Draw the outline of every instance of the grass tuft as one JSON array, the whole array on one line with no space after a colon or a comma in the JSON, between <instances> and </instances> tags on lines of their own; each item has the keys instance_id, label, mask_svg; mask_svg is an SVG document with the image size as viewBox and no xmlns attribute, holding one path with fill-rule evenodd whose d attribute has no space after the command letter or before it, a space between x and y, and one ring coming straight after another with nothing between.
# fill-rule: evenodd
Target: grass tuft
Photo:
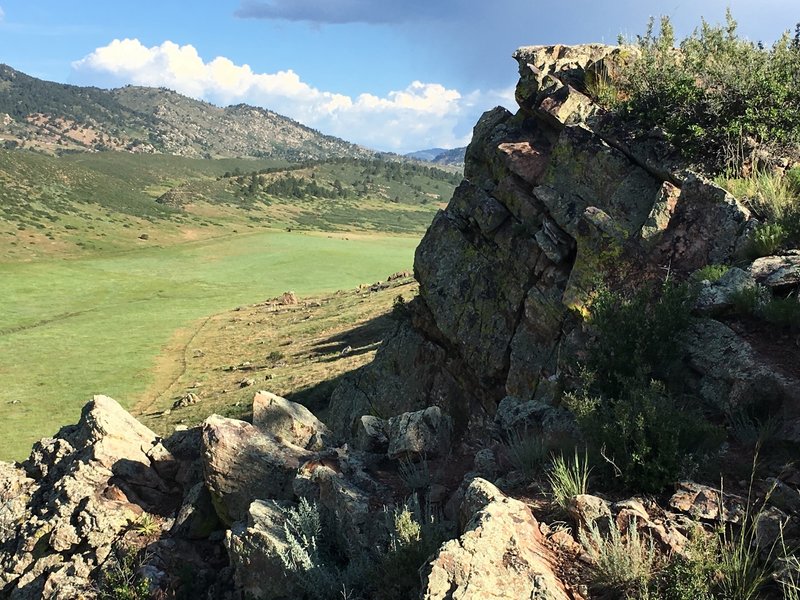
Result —
<instances>
[{"instance_id":1,"label":"grass tuft","mask_svg":"<svg viewBox=\"0 0 800 600\"><path fill-rule=\"evenodd\" d=\"M570 499L582 494L586 494L588 490L588 478L591 470L588 465L588 452L584 454L583 460L579 455L576 448L572 460L561 455L554 457L551 470L548 477L554 501L561 509L567 510Z\"/></svg>"},{"instance_id":2,"label":"grass tuft","mask_svg":"<svg viewBox=\"0 0 800 600\"><path fill-rule=\"evenodd\" d=\"M597 524L593 523L587 531L579 530L579 540L591 562L592 580L593 586L603 590L614 591L622 594L626 598L640 598L646 593L655 571L656 555L652 542L643 538L638 531L635 517L631 522L625 536L620 530L615 521L611 521L608 535L603 535Z\"/></svg>"}]
</instances>

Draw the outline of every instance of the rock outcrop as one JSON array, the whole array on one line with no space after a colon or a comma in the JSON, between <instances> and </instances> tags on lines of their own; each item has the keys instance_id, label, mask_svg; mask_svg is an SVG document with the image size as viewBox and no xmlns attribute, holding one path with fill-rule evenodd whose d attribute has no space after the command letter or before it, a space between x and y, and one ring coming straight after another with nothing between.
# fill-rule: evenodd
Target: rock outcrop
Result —
<instances>
[{"instance_id":1,"label":"rock outcrop","mask_svg":"<svg viewBox=\"0 0 800 600\"><path fill-rule=\"evenodd\" d=\"M455 598L466 600L496 600L516 598L538 598L550 600L573 600L574 596L569 594L554 572L555 556L546 545L538 523L528 507L523 503L505 496L489 482L476 478L468 488L461 512L469 513L465 530L459 538L445 543L431 562L422 568L423 596L424 600L444 600Z\"/></svg>"},{"instance_id":2,"label":"rock outcrop","mask_svg":"<svg viewBox=\"0 0 800 600\"><path fill-rule=\"evenodd\" d=\"M22 469L3 464L1 487L6 515L0 541L0 589L12 599L49 598L71 600L92 589L90 575L107 559L114 545L131 525L145 512L169 516L180 504L181 490L174 480L181 465L160 442L156 435L133 418L113 400L104 396L96 396L84 409L78 425L63 428L55 437L38 441Z\"/></svg>"},{"instance_id":3,"label":"rock outcrop","mask_svg":"<svg viewBox=\"0 0 800 600\"><path fill-rule=\"evenodd\" d=\"M386 340L373 363L347 378L333 394L328 425L340 436L353 435L363 414L386 418L436 405L453 419L454 439L481 438L486 431L509 426L509 407L527 412L539 430L570 427L553 405L559 378L580 355L584 332L579 317L599 282L618 288L669 275L683 278L706 264L731 264L744 247L754 222L748 209L723 189L682 168L678 152L648 135L632 138L609 128L603 111L584 93L591 78L609 73L631 58L630 50L601 46L520 48L515 55L521 73L515 96L521 108L515 115L500 107L485 113L475 128L466 156L465 178L445 210L438 213L416 252L414 271L420 285L419 297L410 305L411 318ZM757 261L748 274L737 269L706 291L701 309L714 316L731 306L733 292L754 285L753 278L779 286L793 282L795 256ZM697 376L694 385L719 405L736 403L738 390L763 379L769 367L743 356L725 383L715 361L701 359L693 349L691 362ZM723 325L713 323L694 330L694 348L717 347ZM771 388L777 390L779 406L792 391L773 374Z\"/></svg>"}]
</instances>

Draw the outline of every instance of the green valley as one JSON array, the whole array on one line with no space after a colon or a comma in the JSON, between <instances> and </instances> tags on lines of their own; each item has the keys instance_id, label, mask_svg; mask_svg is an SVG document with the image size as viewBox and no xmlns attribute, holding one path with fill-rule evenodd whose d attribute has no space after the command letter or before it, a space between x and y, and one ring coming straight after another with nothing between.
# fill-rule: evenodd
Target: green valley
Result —
<instances>
[{"instance_id":1,"label":"green valley","mask_svg":"<svg viewBox=\"0 0 800 600\"><path fill-rule=\"evenodd\" d=\"M373 282L411 266L414 248L436 210L448 199L459 175L411 162L348 158L290 163L282 159L197 159L174 156L103 152L51 156L19 150L0 151L0 348L0 436L5 440L0 459L21 458L34 440L75 419L81 405L94 393L106 393L133 407L154 379L153 367L176 331L191 331L208 316L292 290L302 295L327 292Z\"/></svg>"}]
</instances>

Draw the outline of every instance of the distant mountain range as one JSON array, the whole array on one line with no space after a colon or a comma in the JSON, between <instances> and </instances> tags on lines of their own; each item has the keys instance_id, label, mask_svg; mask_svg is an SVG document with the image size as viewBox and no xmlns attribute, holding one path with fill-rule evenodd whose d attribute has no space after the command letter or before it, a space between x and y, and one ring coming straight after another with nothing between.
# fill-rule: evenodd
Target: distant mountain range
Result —
<instances>
[{"instance_id":1,"label":"distant mountain range","mask_svg":"<svg viewBox=\"0 0 800 600\"><path fill-rule=\"evenodd\" d=\"M405 154L405 157L438 164L455 166L460 167L464 166L466 147L453 148L455 149L433 148Z\"/></svg>"},{"instance_id":2,"label":"distant mountain range","mask_svg":"<svg viewBox=\"0 0 800 600\"><path fill-rule=\"evenodd\" d=\"M373 151L322 133L271 111L242 104L223 108L187 97L167 89L128 86L110 90L48 82L29 76L6 65L0 65L0 145L28 148L54 154L69 152L113 150L141 153L161 153L201 158L252 157L285 159L294 161L343 157L366 158L376 155Z\"/></svg>"}]
</instances>

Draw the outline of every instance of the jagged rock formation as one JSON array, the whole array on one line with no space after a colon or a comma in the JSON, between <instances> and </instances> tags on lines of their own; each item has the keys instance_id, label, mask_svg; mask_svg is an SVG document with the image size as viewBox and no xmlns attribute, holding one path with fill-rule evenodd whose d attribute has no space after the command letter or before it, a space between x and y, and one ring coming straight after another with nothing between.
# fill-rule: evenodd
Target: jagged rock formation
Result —
<instances>
[{"instance_id":1,"label":"jagged rock formation","mask_svg":"<svg viewBox=\"0 0 800 600\"><path fill-rule=\"evenodd\" d=\"M17 468L3 463L3 499L6 512L0 543L0 584L11 599L46 598L73 599L90 590L89 575L108 558L114 544L129 526L144 512L169 515L179 506L182 494L178 481L184 473L180 462L159 441L154 433L139 423L110 398L98 396L85 407L79 425L63 428L54 438L44 439L35 445L29 459Z\"/></svg>"},{"instance_id":2,"label":"jagged rock formation","mask_svg":"<svg viewBox=\"0 0 800 600\"><path fill-rule=\"evenodd\" d=\"M613 71L626 56L622 49L603 46L523 47L515 53L521 76L515 93L521 109L514 115L500 107L485 113L475 128L466 158L465 178L446 209L438 213L416 252L414 273L421 286L410 323L397 329L371 364L349 378L333 395L329 424L339 435L350 435L362 414L376 414L384 418L434 405L453 417L457 436L471 430L478 439L494 421L500 401L510 397L516 404L534 401L543 408L551 404L558 374L580 354L583 331L572 311L581 311L598 280L614 286L633 285L657 273L687 274L707 264L730 264L742 249L754 222L748 209L721 188L681 168L680 156L654 134L632 138L610 129L602 110L583 92L588 76ZM764 365L729 327L715 321L701 325L692 363L702 395L719 406L732 404L744 381L767 383L795 418L798 414L793 382ZM767 277L764 258L752 267L753 278L778 284L795 282L796 257L780 257ZM743 355L727 385L718 385L721 370L729 368L727 357L703 352L703 346L720 347L725 336ZM540 418L554 421L552 413L542 409Z\"/></svg>"}]
</instances>

